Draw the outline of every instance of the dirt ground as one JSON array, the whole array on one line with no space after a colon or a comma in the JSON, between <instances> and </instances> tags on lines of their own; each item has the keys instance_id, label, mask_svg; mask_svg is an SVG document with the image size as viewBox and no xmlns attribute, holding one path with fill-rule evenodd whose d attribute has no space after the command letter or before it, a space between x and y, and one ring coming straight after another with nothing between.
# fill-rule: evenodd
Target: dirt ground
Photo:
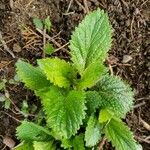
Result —
<instances>
[{"instance_id":1,"label":"dirt ground","mask_svg":"<svg viewBox=\"0 0 150 150\"><path fill-rule=\"evenodd\" d=\"M135 92L135 106L133 111L128 114L125 120L134 133L135 139L139 141L142 145L144 150L150 150L150 71L150 21L149 23L150 15L150 1L146 0L85 0L87 1L79 0L0 0L0 33L2 37L0 43L0 79L6 79L8 80L13 78L15 74L15 63L18 58L23 58L34 64L36 63L36 59L42 57L43 38L41 34L36 31L33 24L32 19L36 17L43 19L50 15L52 23L52 29L50 36L54 38L56 42L51 41L55 48L60 48L60 50L55 54L62 58L69 59L69 57L65 51L67 47L61 49L60 47L69 41L71 33L78 24L83 18L89 10L93 10L99 7L109 13L110 20L114 30L113 37L113 45L110 51L108 59L106 63L109 67L111 72L122 77L129 82ZM4 109L2 101L0 104L0 149L9 149L3 143L3 139L6 135L16 142L18 142L15 137L15 127L20 124L20 120L24 119L23 115L18 112L18 107L20 110L22 101L26 100L31 104L37 103L35 97L32 92L24 88L23 85L15 85L7 83L5 91L0 93L1 94L8 93L12 104L9 109ZM104 147L107 150L112 149L110 145L107 141Z\"/></svg>"}]
</instances>

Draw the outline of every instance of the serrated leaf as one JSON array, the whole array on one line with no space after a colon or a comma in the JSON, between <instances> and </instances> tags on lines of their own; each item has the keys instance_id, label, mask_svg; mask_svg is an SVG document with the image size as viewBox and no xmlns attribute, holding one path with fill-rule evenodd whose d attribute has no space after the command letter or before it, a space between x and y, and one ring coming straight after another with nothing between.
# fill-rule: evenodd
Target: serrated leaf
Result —
<instances>
[{"instance_id":1,"label":"serrated leaf","mask_svg":"<svg viewBox=\"0 0 150 150\"><path fill-rule=\"evenodd\" d=\"M133 135L132 133L126 125L120 120L111 119L111 121L109 122L105 128L104 132L105 132L106 137L110 142L111 140L112 145L115 146L116 150L137 150L137 145L134 139L133 140Z\"/></svg>"},{"instance_id":2,"label":"serrated leaf","mask_svg":"<svg viewBox=\"0 0 150 150\"><path fill-rule=\"evenodd\" d=\"M61 140L61 147L65 148L63 149L71 148L72 147L72 143L71 139L67 139L63 138Z\"/></svg>"},{"instance_id":3,"label":"serrated leaf","mask_svg":"<svg viewBox=\"0 0 150 150\"><path fill-rule=\"evenodd\" d=\"M28 141L30 142L35 140L38 141L48 140L50 138L50 134L49 131L40 126L35 124L31 122L23 121L21 125L17 127L17 129L16 134L19 140L20 138L23 142L23 140Z\"/></svg>"},{"instance_id":4,"label":"serrated leaf","mask_svg":"<svg viewBox=\"0 0 150 150\"><path fill-rule=\"evenodd\" d=\"M94 91L87 91L86 94L86 101L87 113L90 114L94 113L95 112L98 107L99 109L100 103L100 97L98 92Z\"/></svg>"},{"instance_id":5,"label":"serrated leaf","mask_svg":"<svg viewBox=\"0 0 150 150\"><path fill-rule=\"evenodd\" d=\"M32 143L28 142L23 142L21 143L12 149L13 150L34 150Z\"/></svg>"},{"instance_id":6,"label":"serrated leaf","mask_svg":"<svg viewBox=\"0 0 150 150\"><path fill-rule=\"evenodd\" d=\"M32 65L21 60L18 60L16 64L17 69L16 67L18 77L20 78L22 82L24 82L27 87L32 90L39 90L50 86L50 82L46 79L46 76L42 73L41 69L37 67L33 67Z\"/></svg>"},{"instance_id":7,"label":"serrated leaf","mask_svg":"<svg viewBox=\"0 0 150 150\"><path fill-rule=\"evenodd\" d=\"M49 32L51 28L51 24L52 26L49 16L44 20L45 28L48 32Z\"/></svg>"},{"instance_id":8,"label":"serrated leaf","mask_svg":"<svg viewBox=\"0 0 150 150\"><path fill-rule=\"evenodd\" d=\"M50 55L51 54L54 52L54 48L53 48L52 44L48 43L44 46L44 51L45 53Z\"/></svg>"},{"instance_id":9,"label":"serrated leaf","mask_svg":"<svg viewBox=\"0 0 150 150\"><path fill-rule=\"evenodd\" d=\"M58 58L48 58L44 59L38 60L38 63L40 67L46 75L48 80L49 80L56 85L60 87L69 87L71 83L72 77L73 75L72 74L74 71L72 66L68 63L63 60L62 60Z\"/></svg>"},{"instance_id":10,"label":"serrated leaf","mask_svg":"<svg viewBox=\"0 0 150 150\"><path fill-rule=\"evenodd\" d=\"M83 73L81 77L81 81L80 79L77 86L79 89L84 89L89 88L96 84L100 79L101 76L105 74L106 74L107 70L105 66L97 62L95 63L93 63L88 66Z\"/></svg>"},{"instance_id":11,"label":"serrated leaf","mask_svg":"<svg viewBox=\"0 0 150 150\"><path fill-rule=\"evenodd\" d=\"M57 133L61 135L65 138L69 138L76 133L82 123L82 121L85 117L85 96L84 92L72 90L73 91L68 92L63 89L61 89L57 87L51 87L48 92L40 93L36 93L41 97L43 105L43 106L47 116L47 122L49 127L51 128Z\"/></svg>"},{"instance_id":12,"label":"serrated leaf","mask_svg":"<svg viewBox=\"0 0 150 150\"><path fill-rule=\"evenodd\" d=\"M102 63L106 58L107 54L108 51L111 46L111 35L112 31L111 26L109 22L107 14L103 12L105 11L98 9L97 10L90 13L85 18L74 31L72 37L71 35L70 45L69 47L71 51L72 60L76 68L79 72L81 75L85 69L86 68L92 63L98 62L97 61Z\"/></svg>"},{"instance_id":13,"label":"serrated leaf","mask_svg":"<svg viewBox=\"0 0 150 150\"><path fill-rule=\"evenodd\" d=\"M97 119L93 114L89 119L89 121L88 121L85 133L85 138L86 146L88 147L92 147L96 145L99 141L101 138L101 128L100 124Z\"/></svg>"},{"instance_id":14,"label":"serrated leaf","mask_svg":"<svg viewBox=\"0 0 150 150\"><path fill-rule=\"evenodd\" d=\"M38 18L34 18L33 21L34 24L36 28L43 30L41 29L43 29L43 25L42 20Z\"/></svg>"},{"instance_id":15,"label":"serrated leaf","mask_svg":"<svg viewBox=\"0 0 150 150\"><path fill-rule=\"evenodd\" d=\"M85 150L84 143L84 135L82 134L78 135L77 134L73 140L72 144L73 146L73 150Z\"/></svg>"},{"instance_id":16,"label":"serrated leaf","mask_svg":"<svg viewBox=\"0 0 150 150\"><path fill-rule=\"evenodd\" d=\"M92 87L92 89L97 91L98 92L100 97L102 97L98 100L101 101L101 107L109 110L113 113L118 117L125 117L126 113L130 111L133 106L133 99L134 101L133 95L134 95L129 85L122 81L119 77L115 76L113 76L105 75L96 85L93 89Z\"/></svg>"},{"instance_id":17,"label":"serrated leaf","mask_svg":"<svg viewBox=\"0 0 150 150\"><path fill-rule=\"evenodd\" d=\"M44 142L40 142L34 141L33 144L34 150L56 150L56 148L54 144L53 145L53 141Z\"/></svg>"}]
</instances>

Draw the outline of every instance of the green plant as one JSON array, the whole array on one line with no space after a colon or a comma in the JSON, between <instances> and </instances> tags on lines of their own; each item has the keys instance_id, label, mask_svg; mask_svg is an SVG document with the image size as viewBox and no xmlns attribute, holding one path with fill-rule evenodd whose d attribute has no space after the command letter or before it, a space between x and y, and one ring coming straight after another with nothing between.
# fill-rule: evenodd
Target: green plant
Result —
<instances>
[{"instance_id":1,"label":"green plant","mask_svg":"<svg viewBox=\"0 0 150 150\"><path fill-rule=\"evenodd\" d=\"M126 113L132 109L133 105L133 93L129 85L116 76L112 76L108 74L108 70L104 64L103 64L107 56L107 52L111 46L111 42L112 28L109 22L107 14L98 9L89 14L85 18L74 31L70 41L70 46L71 62L67 62L58 58L48 58L37 60L38 66L35 67L21 60L16 63L18 77L24 82L26 87L34 91L36 96L40 98L45 114L42 121L38 124L24 120L21 125L17 129L17 137L23 142L17 147L13 149L17 150L39 150L72 149L76 150L97 149L98 144L104 135L112 144L117 150L136 150L141 149L134 139L132 133L121 119L125 117Z\"/></svg>"}]
</instances>

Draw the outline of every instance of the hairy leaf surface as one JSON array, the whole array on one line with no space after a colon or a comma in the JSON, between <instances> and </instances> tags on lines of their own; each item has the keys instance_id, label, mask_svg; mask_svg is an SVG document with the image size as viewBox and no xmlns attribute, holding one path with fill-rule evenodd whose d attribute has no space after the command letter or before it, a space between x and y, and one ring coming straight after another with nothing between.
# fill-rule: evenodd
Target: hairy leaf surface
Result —
<instances>
[{"instance_id":1,"label":"hairy leaf surface","mask_svg":"<svg viewBox=\"0 0 150 150\"><path fill-rule=\"evenodd\" d=\"M107 55L107 53L111 45L111 35L112 31L111 26L109 22L107 14L103 12L105 11L98 9L97 10L92 12L88 15L85 18L74 31L72 37L71 35L70 45L69 47L71 51L72 60L76 68L79 72L81 74L82 74L86 67L93 63L97 61L102 62L104 61Z\"/></svg>"},{"instance_id":2,"label":"hairy leaf surface","mask_svg":"<svg viewBox=\"0 0 150 150\"><path fill-rule=\"evenodd\" d=\"M21 125L18 127L17 128L17 134L16 132L17 137L23 141L26 140L24 141L28 141L30 142L35 140L38 141L48 140L49 137L50 139L50 135L49 131L48 131L42 127L36 124L31 122L23 121Z\"/></svg>"},{"instance_id":3,"label":"hairy leaf surface","mask_svg":"<svg viewBox=\"0 0 150 150\"><path fill-rule=\"evenodd\" d=\"M50 80L53 84L58 86L61 87L69 87L71 83L73 76L74 71L72 66L68 63L63 60L62 60L58 58L48 58L44 59L38 60L38 63L40 67L46 75L48 80Z\"/></svg>"},{"instance_id":4,"label":"hairy leaf surface","mask_svg":"<svg viewBox=\"0 0 150 150\"><path fill-rule=\"evenodd\" d=\"M33 144L34 150L56 150L56 148L54 144L53 145L53 141L44 142L40 142L34 141Z\"/></svg>"},{"instance_id":5,"label":"hairy leaf surface","mask_svg":"<svg viewBox=\"0 0 150 150\"><path fill-rule=\"evenodd\" d=\"M32 90L39 90L46 87L50 86L50 82L46 79L46 76L44 75L40 69L40 68L32 66L32 65L21 60L18 60L16 64L17 69L17 73L19 77L22 81L23 82L24 82L27 87Z\"/></svg>"},{"instance_id":6,"label":"hairy leaf surface","mask_svg":"<svg viewBox=\"0 0 150 150\"><path fill-rule=\"evenodd\" d=\"M116 116L121 117L125 117L126 113L132 108L133 104L133 99L134 101L133 94L133 93L130 87L125 83L118 77L106 75L99 81L93 89L97 91L98 92L100 97L102 97L98 100L101 101L101 107L109 110L115 114Z\"/></svg>"},{"instance_id":7,"label":"hairy leaf surface","mask_svg":"<svg viewBox=\"0 0 150 150\"><path fill-rule=\"evenodd\" d=\"M116 150L137 150L137 146L134 139L133 140L133 135L131 131L129 129L121 120L117 120L111 119L111 120L107 125L105 128L105 132L104 130L106 136L111 142L114 147L115 145Z\"/></svg>"},{"instance_id":8,"label":"hairy leaf surface","mask_svg":"<svg viewBox=\"0 0 150 150\"><path fill-rule=\"evenodd\" d=\"M101 100L100 102L101 98L102 97L100 97L98 92L94 91L87 91L86 94L86 101L87 113L90 114L94 113L98 107L99 108L101 105Z\"/></svg>"},{"instance_id":9,"label":"hairy leaf surface","mask_svg":"<svg viewBox=\"0 0 150 150\"><path fill-rule=\"evenodd\" d=\"M61 89L57 87L51 87L48 92L44 93L39 93L37 94L41 97L44 109L47 115L47 122L50 128L51 127L56 133L60 134L66 138L68 138L75 134L79 128L82 123L83 118L84 120L85 114L85 96L84 92L80 91L77 91L73 90L68 92L63 89Z\"/></svg>"},{"instance_id":10,"label":"hairy leaf surface","mask_svg":"<svg viewBox=\"0 0 150 150\"><path fill-rule=\"evenodd\" d=\"M88 121L85 133L85 139L87 148L88 147L92 147L96 145L99 141L101 138L101 128L100 124L97 119L93 114L89 119L89 121Z\"/></svg>"}]
</instances>

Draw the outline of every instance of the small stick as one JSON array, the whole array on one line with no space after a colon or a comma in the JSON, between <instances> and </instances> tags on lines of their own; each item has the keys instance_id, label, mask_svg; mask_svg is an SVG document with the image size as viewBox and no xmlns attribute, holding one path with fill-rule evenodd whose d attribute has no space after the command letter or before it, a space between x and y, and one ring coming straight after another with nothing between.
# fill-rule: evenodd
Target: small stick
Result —
<instances>
[{"instance_id":1,"label":"small stick","mask_svg":"<svg viewBox=\"0 0 150 150\"><path fill-rule=\"evenodd\" d=\"M46 29L44 29L43 32L43 54L42 55L44 59L45 57L45 55L44 48L46 44L46 39L45 35L46 33Z\"/></svg>"},{"instance_id":2,"label":"small stick","mask_svg":"<svg viewBox=\"0 0 150 150\"><path fill-rule=\"evenodd\" d=\"M10 50L6 44L7 43L3 40L2 35L0 30L0 40L5 50L14 58L15 58L15 57L14 53Z\"/></svg>"},{"instance_id":3,"label":"small stick","mask_svg":"<svg viewBox=\"0 0 150 150\"><path fill-rule=\"evenodd\" d=\"M89 8L88 7L87 0L83 0L86 11L87 15L89 12Z\"/></svg>"},{"instance_id":4,"label":"small stick","mask_svg":"<svg viewBox=\"0 0 150 150\"><path fill-rule=\"evenodd\" d=\"M131 34L132 39L134 39L133 33L133 29L134 17L132 19L130 28Z\"/></svg>"},{"instance_id":5,"label":"small stick","mask_svg":"<svg viewBox=\"0 0 150 150\"><path fill-rule=\"evenodd\" d=\"M145 102L142 102L134 106L134 110L136 108L138 108L146 104Z\"/></svg>"},{"instance_id":6,"label":"small stick","mask_svg":"<svg viewBox=\"0 0 150 150\"><path fill-rule=\"evenodd\" d=\"M140 119L141 124L142 122L143 127L149 131L150 131L150 125L141 118Z\"/></svg>"},{"instance_id":7,"label":"small stick","mask_svg":"<svg viewBox=\"0 0 150 150\"><path fill-rule=\"evenodd\" d=\"M56 52L67 46L69 43L68 41L67 43L60 47L55 50L55 52Z\"/></svg>"},{"instance_id":8,"label":"small stick","mask_svg":"<svg viewBox=\"0 0 150 150\"><path fill-rule=\"evenodd\" d=\"M67 10L65 14L68 13L73 2L73 0L70 0L70 2L68 6Z\"/></svg>"},{"instance_id":9,"label":"small stick","mask_svg":"<svg viewBox=\"0 0 150 150\"><path fill-rule=\"evenodd\" d=\"M83 9L84 13L86 13L86 10L81 3L77 0L74 1Z\"/></svg>"},{"instance_id":10,"label":"small stick","mask_svg":"<svg viewBox=\"0 0 150 150\"><path fill-rule=\"evenodd\" d=\"M2 111L1 112L7 115L11 118L15 120L20 123L22 122L18 119L12 116L6 112Z\"/></svg>"},{"instance_id":11,"label":"small stick","mask_svg":"<svg viewBox=\"0 0 150 150\"><path fill-rule=\"evenodd\" d=\"M63 47L62 49L62 46L56 41L54 41L56 40L52 38L47 34L45 34L46 39L47 38L52 42L59 48L61 47L61 49L65 51L66 53L70 53ZM38 32L43 35L43 31L39 29L37 29Z\"/></svg>"}]
</instances>

